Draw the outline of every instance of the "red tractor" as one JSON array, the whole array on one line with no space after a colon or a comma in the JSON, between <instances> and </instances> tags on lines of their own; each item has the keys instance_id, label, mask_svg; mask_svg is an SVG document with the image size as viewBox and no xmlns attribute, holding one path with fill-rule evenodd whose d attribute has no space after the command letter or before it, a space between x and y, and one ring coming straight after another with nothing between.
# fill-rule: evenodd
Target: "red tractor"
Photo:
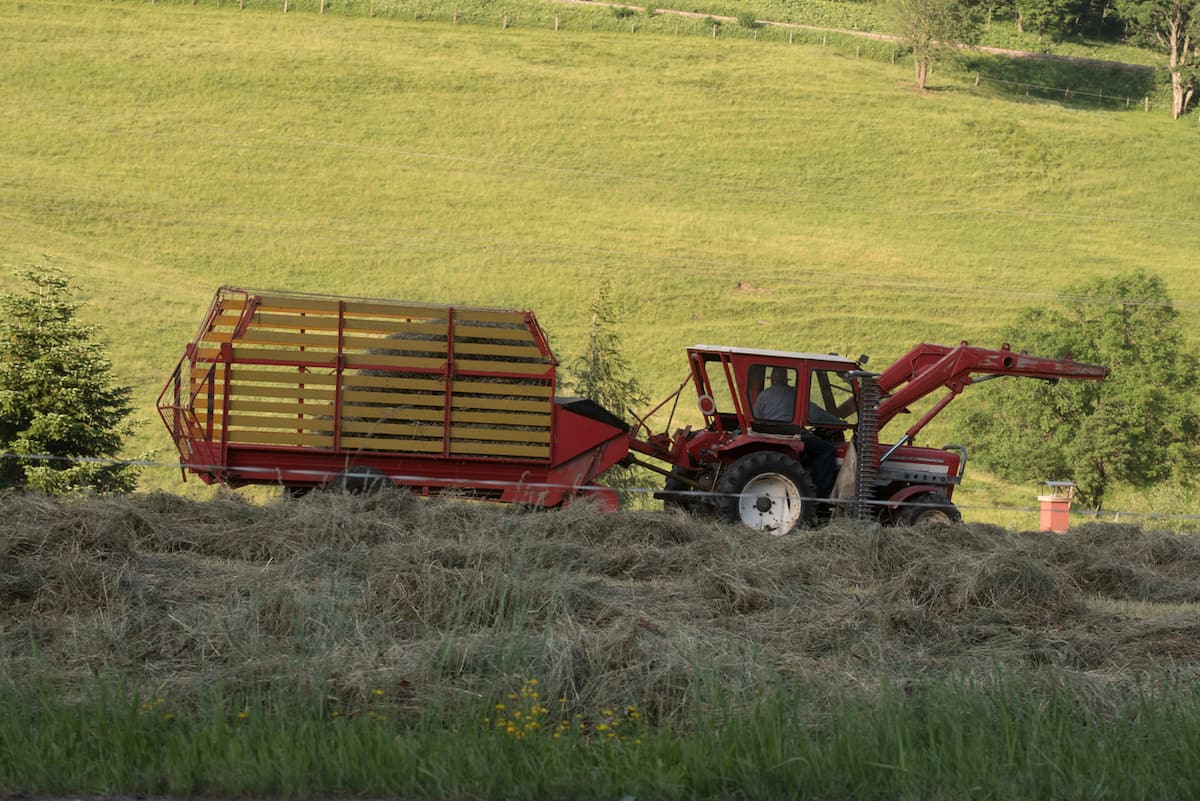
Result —
<instances>
[{"instance_id":1,"label":"red tractor","mask_svg":"<svg viewBox=\"0 0 1200 801\"><path fill-rule=\"evenodd\" d=\"M971 382L1002 376L1101 380L1108 372L1103 367L968 346L919 345L878 376L862 370L866 358L707 346L688 348L690 378L653 411L676 404L690 380L706 425L653 435L643 419L633 428L590 400L558 397L556 360L533 312L222 288L159 397L159 411L180 452L182 468L209 484L276 484L294 496L318 488L396 485L424 494L459 491L478 498L537 506L562 506L582 496L616 509L616 492L595 481L615 465L637 463L668 476L662 497L669 505L720 515L761 530L780 534L838 511L892 525L960 519L951 499L966 464L963 448L918 448L913 439L927 423ZM910 405L943 387L947 393L892 445L879 444L879 430Z\"/></svg>"},{"instance_id":2,"label":"red tractor","mask_svg":"<svg viewBox=\"0 0 1200 801\"><path fill-rule=\"evenodd\" d=\"M669 470L631 456L626 460L667 475L665 490L656 495L670 505L701 513L713 513L759 530L781 534L839 512L893 526L961 520L951 496L965 469L966 451L961 446L917 447L914 439L930 420L970 384L1002 376L1021 376L1056 381L1061 378L1096 380L1106 377L1108 368L1014 352L1005 344L999 351L961 344L956 347L920 344L879 375L864 371L865 356L855 362L840 356L700 345L688 349L691 378L654 410L676 403L690 380L695 389L705 428L650 435L643 421L631 434L631 450L672 466ZM913 403L943 388L946 393L892 444L879 443L879 431Z\"/></svg>"}]
</instances>

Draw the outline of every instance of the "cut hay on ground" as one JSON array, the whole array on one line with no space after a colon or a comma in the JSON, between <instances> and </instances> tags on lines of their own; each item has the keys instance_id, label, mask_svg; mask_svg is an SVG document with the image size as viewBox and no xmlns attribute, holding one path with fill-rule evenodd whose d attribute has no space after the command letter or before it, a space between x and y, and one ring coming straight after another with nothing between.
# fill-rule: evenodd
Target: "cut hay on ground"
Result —
<instances>
[{"instance_id":1,"label":"cut hay on ground","mask_svg":"<svg viewBox=\"0 0 1200 801\"><path fill-rule=\"evenodd\" d=\"M402 707L483 697L522 675L540 678L547 696L591 704L635 702L658 714L676 714L713 687L735 701L788 682L870 689L880 681L1011 669L1055 669L1109 683L1133 683L1142 672L1200 673L1200 614L1188 605L1200 599L1200 539L1113 524L1082 525L1066 535L1015 534L986 525L911 530L844 523L779 539L676 513L597 514L585 506L541 513L457 500L422 501L398 490L363 496L316 493L300 500L255 506L230 493L202 503L164 494L59 501L20 493L0 496L0 651L5 681L75 683L103 673L126 676L182 697L214 683L230 687L320 683L332 697L356 699L382 689ZM1169 615L1125 617L1102 608L1109 599L1162 605Z\"/></svg>"}]
</instances>

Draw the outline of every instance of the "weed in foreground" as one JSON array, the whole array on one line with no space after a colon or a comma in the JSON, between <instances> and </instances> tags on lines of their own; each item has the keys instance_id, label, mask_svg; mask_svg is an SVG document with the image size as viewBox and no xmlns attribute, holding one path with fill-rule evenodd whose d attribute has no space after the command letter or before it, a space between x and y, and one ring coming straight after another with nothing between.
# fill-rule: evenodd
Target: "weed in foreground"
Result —
<instances>
[{"instance_id":1,"label":"weed in foreground","mask_svg":"<svg viewBox=\"0 0 1200 801\"><path fill-rule=\"evenodd\" d=\"M590 741L612 741L641 745L642 714L637 706L631 704L618 709L604 707L592 718L582 712L569 712L567 698L559 698L557 715L552 717L552 710L543 703L539 689L540 683L537 678L522 676L519 690L507 694L506 701L494 704L494 714L483 718L484 727L517 740L540 736L556 740L572 735Z\"/></svg>"}]
</instances>

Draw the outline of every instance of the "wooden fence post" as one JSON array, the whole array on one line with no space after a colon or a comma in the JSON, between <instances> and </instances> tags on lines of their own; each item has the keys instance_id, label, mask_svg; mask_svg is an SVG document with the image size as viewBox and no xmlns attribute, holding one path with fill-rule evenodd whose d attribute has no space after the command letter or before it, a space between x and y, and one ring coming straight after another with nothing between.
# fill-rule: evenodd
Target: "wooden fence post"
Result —
<instances>
[{"instance_id":1,"label":"wooden fence post","mask_svg":"<svg viewBox=\"0 0 1200 801\"><path fill-rule=\"evenodd\" d=\"M323 15L325 12L326 4L326 0L321 0L319 10L319 14Z\"/></svg>"},{"instance_id":2,"label":"wooden fence post","mask_svg":"<svg viewBox=\"0 0 1200 801\"><path fill-rule=\"evenodd\" d=\"M826 46L827 42L827 35L823 33L822 36L822 46Z\"/></svg>"},{"instance_id":3,"label":"wooden fence post","mask_svg":"<svg viewBox=\"0 0 1200 801\"><path fill-rule=\"evenodd\" d=\"M788 44L792 44L793 43L794 31L789 30Z\"/></svg>"},{"instance_id":4,"label":"wooden fence post","mask_svg":"<svg viewBox=\"0 0 1200 801\"><path fill-rule=\"evenodd\" d=\"M974 84L977 88L978 87L980 83L980 76L978 73L975 78Z\"/></svg>"},{"instance_id":5,"label":"wooden fence post","mask_svg":"<svg viewBox=\"0 0 1200 801\"><path fill-rule=\"evenodd\" d=\"M509 21L508 15L507 14L502 17L502 29L507 29Z\"/></svg>"},{"instance_id":6,"label":"wooden fence post","mask_svg":"<svg viewBox=\"0 0 1200 801\"><path fill-rule=\"evenodd\" d=\"M289 0L284 0L283 9L283 13L288 13L289 5Z\"/></svg>"},{"instance_id":7,"label":"wooden fence post","mask_svg":"<svg viewBox=\"0 0 1200 801\"><path fill-rule=\"evenodd\" d=\"M557 31L559 30L559 17L556 15L554 19L554 30Z\"/></svg>"},{"instance_id":8,"label":"wooden fence post","mask_svg":"<svg viewBox=\"0 0 1200 801\"><path fill-rule=\"evenodd\" d=\"M1144 110L1149 113L1150 107L1150 103L1149 98L1150 97L1146 96L1144 102Z\"/></svg>"},{"instance_id":9,"label":"wooden fence post","mask_svg":"<svg viewBox=\"0 0 1200 801\"><path fill-rule=\"evenodd\" d=\"M452 24L453 24L457 25L458 21L459 12L457 10L453 12L452 19Z\"/></svg>"},{"instance_id":10,"label":"wooden fence post","mask_svg":"<svg viewBox=\"0 0 1200 801\"><path fill-rule=\"evenodd\" d=\"M712 28L712 37L715 38L717 37L718 24L714 24Z\"/></svg>"},{"instance_id":11,"label":"wooden fence post","mask_svg":"<svg viewBox=\"0 0 1200 801\"><path fill-rule=\"evenodd\" d=\"M894 47L892 48L891 57L891 64L895 66L896 60L896 48Z\"/></svg>"}]
</instances>

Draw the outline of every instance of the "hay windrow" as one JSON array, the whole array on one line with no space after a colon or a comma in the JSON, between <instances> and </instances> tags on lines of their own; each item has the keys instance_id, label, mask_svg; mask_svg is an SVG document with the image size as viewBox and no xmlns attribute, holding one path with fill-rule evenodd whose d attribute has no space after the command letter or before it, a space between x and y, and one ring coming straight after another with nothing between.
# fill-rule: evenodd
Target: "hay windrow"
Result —
<instances>
[{"instance_id":1,"label":"hay windrow","mask_svg":"<svg viewBox=\"0 0 1200 801\"><path fill-rule=\"evenodd\" d=\"M1015 534L984 525L915 531L845 523L780 539L680 514L634 512L603 516L583 504L543 513L452 499L426 502L397 490L362 496L321 493L258 507L226 492L201 503L163 494L57 500L18 494L0 495L0 654L6 679L20 682L33 675L68 685L101 671L125 671L182 697L213 681L229 687L312 682L335 698L362 698L384 686L399 708L485 696L517 675L538 676L548 694L589 703L637 703L670 715L698 701L700 686L719 686L728 700L749 700L772 684L820 680L860 688L885 677L987 672L1000 665L1075 673L1112 683L1133 683L1144 670L1200 674L1200 614L1187 606L1200 598L1200 547L1188 536L1091 523L1067 535ZM1129 600L1144 604L1139 618L1115 613L1104 605ZM1156 603L1171 603L1171 615L1144 614Z\"/></svg>"}]
</instances>

